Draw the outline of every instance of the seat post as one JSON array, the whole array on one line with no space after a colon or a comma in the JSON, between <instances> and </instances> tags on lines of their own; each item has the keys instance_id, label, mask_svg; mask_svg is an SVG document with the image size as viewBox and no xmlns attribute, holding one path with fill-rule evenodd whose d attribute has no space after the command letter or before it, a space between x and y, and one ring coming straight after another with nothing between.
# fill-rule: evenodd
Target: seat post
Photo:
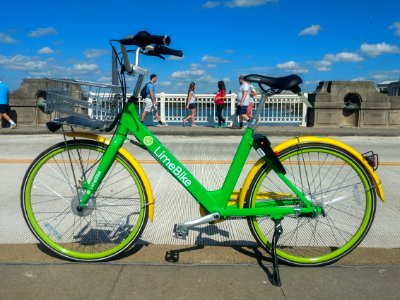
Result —
<instances>
[{"instance_id":1,"label":"seat post","mask_svg":"<svg viewBox=\"0 0 400 300\"><path fill-rule=\"evenodd\" d=\"M263 92L259 102L257 106L257 108L253 116L254 122L254 124L252 125L256 126L258 122L259 116L263 110L264 106L265 103L268 98L269 97L275 94L273 93L267 92Z\"/></svg>"}]
</instances>

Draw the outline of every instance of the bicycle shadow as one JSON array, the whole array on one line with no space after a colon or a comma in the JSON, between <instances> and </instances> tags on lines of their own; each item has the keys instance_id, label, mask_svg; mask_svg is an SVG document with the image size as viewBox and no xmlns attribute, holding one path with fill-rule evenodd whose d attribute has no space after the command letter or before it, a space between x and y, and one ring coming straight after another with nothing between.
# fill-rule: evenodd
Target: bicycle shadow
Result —
<instances>
[{"instance_id":1,"label":"bicycle shadow","mask_svg":"<svg viewBox=\"0 0 400 300\"><path fill-rule=\"evenodd\" d=\"M271 270L263 263L268 263L272 264L272 261L273 263L272 257L267 257L263 255L258 246L249 248L251 251L247 250L243 247L239 247L233 246L233 248L237 251L241 253L249 256L255 258L260 268L264 271L268 278L270 282L270 283L274 285L273 271L269 271ZM272 265L270 266L272 270Z\"/></svg>"},{"instance_id":2,"label":"bicycle shadow","mask_svg":"<svg viewBox=\"0 0 400 300\"><path fill-rule=\"evenodd\" d=\"M115 257L113 257L105 261L111 261L113 260L125 258L130 256L138 252L144 247L150 244L144 241L140 240L139 240L131 247L119 254ZM36 244L36 245L39 250L49 256L54 258L66 261L74 261L72 260L57 254L50 250L44 245L41 243Z\"/></svg>"},{"instance_id":3,"label":"bicycle shadow","mask_svg":"<svg viewBox=\"0 0 400 300\"><path fill-rule=\"evenodd\" d=\"M255 259L258 265L261 269L267 276L269 281L273 284L273 279L272 262L272 258L266 256L259 250L260 248L256 246L238 246L216 245L218 246L231 248L238 252L247 256ZM180 258L180 254L186 252L190 252L198 250L202 250L206 247L203 245L196 245L196 246L170 250L165 253L165 261L171 263L178 263Z\"/></svg>"},{"instance_id":4,"label":"bicycle shadow","mask_svg":"<svg viewBox=\"0 0 400 300\"><path fill-rule=\"evenodd\" d=\"M208 236L218 234L229 238L229 232L221 229L214 225L208 225L210 226L199 228L194 228L190 230L199 231L195 242L195 246L189 248L185 247L180 249L175 249L167 251L165 255L165 261L171 263L178 263L180 258L180 254L185 252L189 252L199 250L203 250L206 245L226 247L229 247L242 254L255 259L260 268L264 271L268 278L273 285L273 271L269 270L272 269L272 257L263 254L262 249L257 245L229 245L235 241L230 240L225 242L218 242ZM236 242L245 244L247 241L238 241ZM203 236L207 233L207 237Z\"/></svg>"}]
</instances>

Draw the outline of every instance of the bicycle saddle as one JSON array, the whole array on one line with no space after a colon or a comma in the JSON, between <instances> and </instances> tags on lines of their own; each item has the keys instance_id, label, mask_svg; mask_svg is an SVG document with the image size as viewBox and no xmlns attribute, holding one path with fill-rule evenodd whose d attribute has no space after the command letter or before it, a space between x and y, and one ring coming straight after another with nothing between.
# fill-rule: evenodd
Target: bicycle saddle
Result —
<instances>
[{"instance_id":1,"label":"bicycle saddle","mask_svg":"<svg viewBox=\"0 0 400 300\"><path fill-rule=\"evenodd\" d=\"M293 74L288 76L280 77L269 77L261 75L254 74L250 74L245 76L244 75L244 80L249 81L247 82L252 82L266 85L273 89L280 90L289 90L295 93L299 93L301 90L299 86L303 81L302 80L298 75Z\"/></svg>"}]
</instances>

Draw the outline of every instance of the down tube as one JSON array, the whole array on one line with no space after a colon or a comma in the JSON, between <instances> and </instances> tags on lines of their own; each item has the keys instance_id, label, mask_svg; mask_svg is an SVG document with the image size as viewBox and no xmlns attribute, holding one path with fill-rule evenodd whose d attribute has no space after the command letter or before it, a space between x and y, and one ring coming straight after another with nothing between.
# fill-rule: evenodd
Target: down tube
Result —
<instances>
[{"instance_id":1,"label":"down tube","mask_svg":"<svg viewBox=\"0 0 400 300\"><path fill-rule=\"evenodd\" d=\"M186 168L152 133L144 126L139 129L140 135L136 133L135 135L160 164L203 206L210 211L217 211L219 207L217 201L214 201L214 197L210 193Z\"/></svg>"}]
</instances>

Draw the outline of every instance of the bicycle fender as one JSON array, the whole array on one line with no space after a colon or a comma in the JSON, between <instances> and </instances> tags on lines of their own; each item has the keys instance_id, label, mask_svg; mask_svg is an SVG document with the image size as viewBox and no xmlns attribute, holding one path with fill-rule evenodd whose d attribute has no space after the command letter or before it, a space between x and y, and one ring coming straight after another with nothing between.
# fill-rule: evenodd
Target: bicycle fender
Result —
<instances>
[{"instance_id":1,"label":"bicycle fender","mask_svg":"<svg viewBox=\"0 0 400 300\"><path fill-rule=\"evenodd\" d=\"M280 152L288 148L299 144L312 143L323 143L331 145L343 149L355 157L365 168L368 173L372 179L378 196L384 203L384 193L381 181L373 169L364 158L360 153L353 148L348 145L336 140L330 138L326 138L311 136L305 136L301 137L298 137L288 140L277 145L273 149L274 152ZM260 158L254 165L248 174L245 180L239 195L239 202L238 204L241 209L244 206L246 195L250 187L251 182L253 178L265 162L263 158Z\"/></svg>"},{"instance_id":2,"label":"bicycle fender","mask_svg":"<svg viewBox=\"0 0 400 300\"><path fill-rule=\"evenodd\" d=\"M129 161L136 170L143 184L147 194L148 198L148 207L149 217L150 221L153 221L154 213L154 199L150 183L146 174L141 166L137 160L124 148L120 148L119 151L120 154ZM94 140L107 145L110 143L110 140L99 135L91 133L79 132L72 132L70 133L66 133L67 136L72 137L80 137L89 139Z\"/></svg>"}]
</instances>

